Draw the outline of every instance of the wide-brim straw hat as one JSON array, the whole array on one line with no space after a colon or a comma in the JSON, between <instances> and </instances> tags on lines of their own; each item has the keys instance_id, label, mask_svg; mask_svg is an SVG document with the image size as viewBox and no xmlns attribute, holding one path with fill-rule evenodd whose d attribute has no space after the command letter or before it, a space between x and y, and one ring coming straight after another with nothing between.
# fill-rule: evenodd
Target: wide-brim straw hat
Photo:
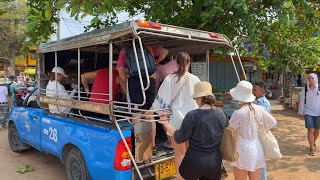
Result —
<instances>
[{"instance_id":1,"label":"wide-brim straw hat","mask_svg":"<svg viewBox=\"0 0 320 180\"><path fill-rule=\"evenodd\" d=\"M212 87L210 83L205 81L204 81L197 83L195 86L194 91L194 95L193 93L192 98L195 98L209 96L214 96L212 92Z\"/></svg>"},{"instance_id":2,"label":"wide-brim straw hat","mask_svg":"<svg viewBox=\"0 0 320 180\"><path fill-rule=\"evenodd\" d=\"M0 78L0 85L6 84L7 83L7 79L5 78Z\"/></svg>"},{"instance_id":3,"label":"wide-brim straw hat","mask_svg":"<svg viewBox=\"0 0 320 180\"><path fill-rule=\"evenodd\" d=\"M240 81L235 88L231 89L230 92L231 95L235 100L243 102L252 102L254 101L256 97L252 94L252 91L253 87L251 83L247 81Z\"/></svg>"}]
</instances>

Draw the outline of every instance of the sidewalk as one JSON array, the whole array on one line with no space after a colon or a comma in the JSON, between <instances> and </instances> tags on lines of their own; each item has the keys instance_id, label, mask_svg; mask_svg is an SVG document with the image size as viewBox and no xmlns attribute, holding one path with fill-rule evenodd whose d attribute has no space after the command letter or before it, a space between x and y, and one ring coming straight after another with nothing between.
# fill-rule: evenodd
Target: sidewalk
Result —
<instances>
[{"instance_id":1,"label":"sidewalk","mask_svg":"<svg viewBox=\"0 0 320 180\"><path fill-rule=\"evenodd\" d=\"M306 130L304 126L304 121L297 114L297 112L292 110L284 111L282 107L278 101L271 101L272 111L273 116L277 119L278 125L272 129L272 132L277 139L283 156L282 160L267 160L267 170L268 180L320 180L320 149L314 157L308 155L308 143L306 135ZM232 171L230 167L228 167L228 172L229 176L226 180L230 180L234 179ZM317 144L320 148L320 138Z\"/></svg>"}]
</instances>

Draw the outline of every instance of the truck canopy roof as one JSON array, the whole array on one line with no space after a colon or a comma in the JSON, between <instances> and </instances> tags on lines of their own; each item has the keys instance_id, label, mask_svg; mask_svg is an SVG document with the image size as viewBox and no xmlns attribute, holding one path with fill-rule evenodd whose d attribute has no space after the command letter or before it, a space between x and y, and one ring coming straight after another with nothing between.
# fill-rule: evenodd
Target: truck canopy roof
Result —
<instances>
[{"instance_id":1,"label":"truck canopy roof","mask_svg":"<svg viewBox=\"0 0 320 180\"><path fill-rule=\"evenodd\" d=\"M170 49L170 51L175 52L185 51L191 54L196 50L194 53L204 53L206 50L224 46L232 48L232 44L226 35L198 30L175 26L156 23L159 28L142 27L138 23L138 21L132 21L114 25L103 29L99 29L56 41L50 42L40 45L37 51L39 53L43 53L67 50L80 48L84 48L88 51L94 51L90 47L102 46L109 43L112 39L114 45L121 47L130 44L133 37L138 34L142 39L144 45L151 45L164 46ZM186 41L194 41L194 42L186 45ZM107 52L108 48L103 49Z\"/></svg>"}]
</instances>

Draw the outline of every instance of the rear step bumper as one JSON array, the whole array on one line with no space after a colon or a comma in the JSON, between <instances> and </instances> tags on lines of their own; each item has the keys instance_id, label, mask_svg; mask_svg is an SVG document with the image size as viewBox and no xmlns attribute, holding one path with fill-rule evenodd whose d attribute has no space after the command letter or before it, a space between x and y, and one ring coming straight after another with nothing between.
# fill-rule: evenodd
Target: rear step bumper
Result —
<instances>
[{"instance_id":1,"label":"rear step bumper","mask_svg":"<svg viewBox=\"0 0 320 180\"><path fill-rule=\"evenodd\" d=\"M174 157L172 153L171 155L167 156L161 156L152 160L151 162L147 162L141 165L138 165L138 167L140 171L143 178L144 179L145 179L157 176L156 175L156 172L155 165L170 160L174 159ZM139 177L134 167L132 169L132 180L139 180Z\"/></svg>"},{"instance_id":2,"label":"rear step bumper","mask_svg":"<svg viewBox=\"0 0 320 180\"><path fill-rule=\"evenodd\" d=\"M155 165L155 164L159 164L159 163L173 159L174 157L172 154L171 156L165 157L160 157L160 158L156 160L152 160L152 162L147 162L141 165L138 165L138 167L139 169L144 168ZM133 170L135 170L134 166L132 169Z\"/></svg>"}]
</instances>

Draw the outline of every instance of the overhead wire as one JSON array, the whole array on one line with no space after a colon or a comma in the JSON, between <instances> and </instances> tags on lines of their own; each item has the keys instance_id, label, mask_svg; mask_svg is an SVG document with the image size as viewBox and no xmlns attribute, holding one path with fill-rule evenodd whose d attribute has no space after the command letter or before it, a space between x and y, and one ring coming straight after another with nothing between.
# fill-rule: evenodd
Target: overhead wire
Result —
<instances>
[{"instance_id":1,"label":"overhead wire","mask_svg":"<svg viewBox=\"0 0 320 180\"><path fill-rule=\"evenodd\" d=\"M61 12L61 18L69 31L72 35L75 35L75 33L70 29L69 24L67 24Z\"/></svg>"}]
</instances>

